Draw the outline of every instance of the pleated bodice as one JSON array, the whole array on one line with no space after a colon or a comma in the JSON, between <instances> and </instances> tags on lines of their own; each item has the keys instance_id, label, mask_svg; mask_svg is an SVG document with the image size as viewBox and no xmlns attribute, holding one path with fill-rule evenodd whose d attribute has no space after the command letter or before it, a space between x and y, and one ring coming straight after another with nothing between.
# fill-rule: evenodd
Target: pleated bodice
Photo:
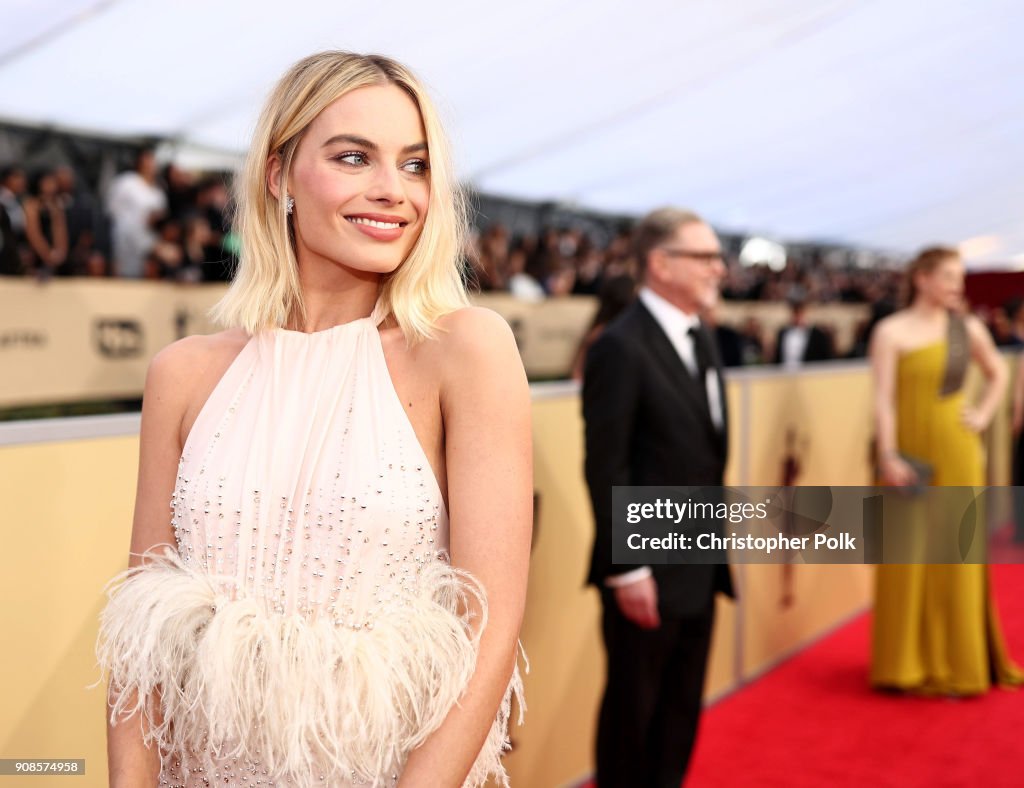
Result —
<instances>
[{"instance_id":1,"label":"pleated bodice","mask_svg":"<svg viewBox=\"0 0 1024 788\"><path fill-rule=\"evenodd\" d=\"M398 586L415 581L417 568L448 547L448 519L435 477L392 385L374 322L368 318L310 334L278 329L255 335L228 369L197 418L182 453L173 503L175 533L183 561L216 577L226 592L256 597L276 612L328 617L337 625L355 628L371 624L376 610L394 598Z\"/></svg>"},{"instance_id":2,"label":"pleated bodice","mask_svg":"<svg viewBox=\"0 0 1024 788\"><path fill-rule=\"evenodd\" d=\"M220 380L197 417L181 454L171 506L176 545L149 551L143 564L116 577L101 622L99 661L109 673L112 716L143 711L162 756L161 785L394 785L410 751L441 725L472 677L488 604L478 581L448 563L448 518L439 486L390 379L375 315L311 334L272 328L252 336ZM506 748L512 695L522 691L517 669L467 785L481 785L490 775L507 784L500 758Z\"/></svg>"}]
</instances>

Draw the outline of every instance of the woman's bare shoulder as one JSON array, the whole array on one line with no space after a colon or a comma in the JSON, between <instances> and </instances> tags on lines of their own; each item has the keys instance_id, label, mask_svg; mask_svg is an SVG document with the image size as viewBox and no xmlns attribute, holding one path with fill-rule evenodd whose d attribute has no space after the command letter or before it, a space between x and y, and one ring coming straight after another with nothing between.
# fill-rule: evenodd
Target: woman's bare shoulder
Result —
<instances>
[{"instance_id":1,"label":"woman's bare shoulder","mask_svg":"<svg viewBox=\"0 0 1024 788\"><path fill-rule=\"evenodd\" d=\"M248 341L249 335L240 329L229 329L214 334L189 336L175 341L158 352L149 363L144 398L144 413L148 411L161 420L177 426L181 446L197 414L224 373Z\"/></svg>"},{"instance_id":2,"label":"woman's bare shoulder","mask_svg":"<svg viewBox=\"0 0 1024 788\"><path fill-rule=\"evenodd\" d=\"M459 360L466 360L481 354L493 355L516 347L514 335L507 321L495 311L484 307L467 306L446 314L437 321L437 345L440 352Z\"/></svg>"},{"instance_id":3,"label":"woman's bare shoulder","mask_svg":"<svg viewBox=\"0 0 1024 788\"><path fill-rule=\"evenodd\" d=\"M882 319L877 323L872 331L872 341L875 346L882 345L896 349L900 349L905 345L913 345L915 332L914 327L906 310L900 310Z\"/></svg>"},{"instance_id":4,"label":"woman's bare shoulder","mask_svg":"<svg viewBox=\"0 0 1024 788\"><path fill-rule=\"evenodd\" d=\"M527 390L526 376L513 333L508 323L497 312L481 307L466 307L446 315L438 321L438 330L435 350L441 371L441 383L442 401L450 400L451 396L464 392L470 397L490 392L502 391L509 395L520 389Z\"/></svg>"},{"instance_id":5,"label":"woman's bare shoulder","mask_svg":"<svg viewBox=\"0 0 1024 788\"><path fill-rule=\"evenodd\" d=\"M229 359L228 363L239 353L249 339L249 335L241 329L233 328L207 335L191 335L172 342L157 353L150 362L150 375L155 375L160 378L179 378L185 375L194 380L202 375L205 369L218 366L223 359Z\"/></svg>"}]
</instances>

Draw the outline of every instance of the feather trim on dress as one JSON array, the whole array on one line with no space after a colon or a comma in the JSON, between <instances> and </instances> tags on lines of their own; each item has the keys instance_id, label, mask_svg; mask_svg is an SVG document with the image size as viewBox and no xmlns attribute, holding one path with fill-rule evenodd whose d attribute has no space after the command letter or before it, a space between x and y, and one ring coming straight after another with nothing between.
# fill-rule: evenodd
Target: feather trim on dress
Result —
<instances>
[{"instance_id":1,"label":"feather trim on dress","mask_svg":"<svg viewBox=\"0 0 1024 788\"><path fill-rule=\"evenodd\" d=\"M143 565L122 572L109 583L109 602L102 614L96 656L109 677L108 701L112 720L143 712L147 744L158 743L162 760L186 752L212 775L217 760L231 757L264 764L273 779L306 784L316 775L332 774L370 785L384 785L404 764L406 756L438 728L459 700L474 671L480 636L488 614L483 590L474 577L442 560L425 562L414 586L374 613L372 625L357 629L337 626L329 615L272 612L266 600L236 592L234 579L216 577L188 566L173 549L147 553ZM507 734L513 694L518 702L520 725L525 707L517 665L493 726L465 784L479 787L491 776L502 786L509 783L500 759L510 745ZM467 610L475 599L483 618L477 627Z\"/></svg>"}]
</instances>

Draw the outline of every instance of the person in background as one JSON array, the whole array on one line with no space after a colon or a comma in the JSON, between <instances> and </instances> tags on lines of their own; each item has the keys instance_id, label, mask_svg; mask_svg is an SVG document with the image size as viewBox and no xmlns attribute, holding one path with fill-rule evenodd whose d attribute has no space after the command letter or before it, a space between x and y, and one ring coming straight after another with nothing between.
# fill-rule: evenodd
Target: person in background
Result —
<instances>
[{"instance_id":1,"label":"person in background","mask_svg":"<svg viewBox=\"0 0 1024 788\"><path fill-rule=\"evenodd\" d=\"M847 355L849 359L867 358L872 335L879 322L893 313L897 308L896 302L888 298L883 298L871 305L870 317L865 322L858 326L853 344Z\"/></svg>"},{"instance_id":2,"label":"person in background","mask_svg":"<svg viewBox=\"0 0 1024 788\"><path fill-rule=\"evenodd\" d=\"M194 211L197 199L196 188L193 175L172 162L165 165L161 174L161 179L167 198L167 206L166 213L171 219L184 223L188 215Z\"/></svg>"},{"instance_id":3,"label":"person in background","mask_svg":"<svg viewBox=\"0 0 1024 788\"><path fill-rule=\"evenodd\" d=\"M205 216L210 232L210 244L221 245L225 231L229 223L230 207L230 197L224 177L210 176L201 181L197 186L195 207L193 211Z\"/></svg>"},{"instance_id":4,"label":"person in background","mask_svg":"<svg viewBox=\"0 0 1024 788\"><path fill-rule=\"evenodd\" d=\"M562 297L571 295L576 279L576 271L571 261L563 260L554 266L547 276L545 284L545 289L549 297Z\"/></svg>"},{"instance_id":5,"label":"person in background","mask_svg":"<svg viewBox=\"0 0 1024 788\"><path fill-rule=\"evenodd\" d=\"M599 335L587 353L582 390L586 453L585 473L595 520L595 532L588 581L599 590L602 606L602 633L607 656L607 679L598 722L596 754L597 784L602 788L676 788L682 782L696 737L717 592L732 594L731 576L727 564L642 566L612 563L612 491L615 486L650 485L721 486L728 450L728 418L721 366L712 337L698 316L716 304L724 271L720 242L712 228L694 213L667 207L647 215L636 231L636 259L643 285L637 299Z\"/></svg>"},{"instance_id":6,"label":"person in background","mask_svg":"<svg viewBox=\"0 0 1024 788\"><path fill-rule=\"evenodd\" d=\"M994 343L998 347L1013 347L1016 343L1016 339L1013 334L1011 322L1007 315L1004 307L995 307L989 312L985 321Z\"/></svg>"},{"instance_id":7,"label":"person in background","mask_svg":"<svg viewBox=\"0 0 1024 788\"><path fill-rule=\"evenodd\" d=\"M25 223L24 211L22 203L27 189L27 181L24 170L20 167L12 165L0 169L0 238L4 246L0 249L0 274L10 276L22 276L29 270L31 259L31 252L26 243L24 227Z\"/></svg>"},{"instance_id":8,"label":"person in background","mask_svg":"<svg viewBox=\"0 0 1024 788\"><path fill-rule=\"evenodd\" d=\"M24 170L20 166L11 165L0 170L0 205L5 209L16 243L21 244L25 242L25 223L24 212L22 204L27 192L27 178Z\"/></svg>"},{"instance_id":9,"label":"person in background","mask_svg":"<svg viewBox=\"0 0 1024 788\"><path fill-rule=\"evenodd\" d=\"M112 221L114 273L119 277L142 278L146 272L146 262L158 239L154 229L156 223L167 211L167 196L156 182L157 170L154 151L148 147L138 152L133 170L118 175L111 184L107 199L107 209Z\"/></svg>"},{"instance_id":10,"label":"person in background","mask_svg":"<svg viewBox=\"0 0 1024 788\"><path fill-rule=\"evenodd\" d=\"M701 314L702 321L713 335L723 366L727 368L743 366L743 337L739 331L727 324L721 323L718 319L719 305L717 304Z\"/></svg>"},{"instance_id":11,"label":"person in background","mask_svg":"<svg viewBox=\"0 0 1024 788\"><path fill-rule=\"evenodd\" d=\"M68 238L66 213L59 196L57 179L53 171L45 171L38 174L33 180L30 196L24 202L25 230L27 239L34 255L33 270L40 278L48 278L58 273L66 273L63 269L68 258Z\"/></svg>"},{"instance_id":12,"label":"person in background","mask_svg":"<svg viewBox=\"0 0 1024 788\"><path fill-rule=\"evenodd\" d=\"M578 382L582 381L586 356L590 347L607 325L626 309L636 297L636 283L632 276L620 275L605 281L601 289L598 308L590 325L580 343L571 369L571 378Z\"/></svg>"},{"instance_id":13,"label":"person in background","mask_svg":"<svg viewBox=\"0 0 1024 788\"><path fill-rule=\"evenodd\" d=\"M1012 332L1015 339L1019 345L1024 346L1024 298L1012 298L1006 303L1005 308L1012 323Z\"/></svg>"},{"instance_id":14,"label":"person in background","mask_svg":"<svg viewBox=\"0 0 1024 788\"><path fill-rule=\"evenodd\" d=\"M1017 369L1013 389L1011 411L1011 419L1014 449L1013 456L1013 487L1024 488L1024 360L1018 355L1017 360ZM1013 541L1018 544L1024 544L1024 497L1019 489L1014 494L1014 522Z\"/></svg>"},{"instance_id":15,"label":"person in background","mask_svg":"<svg viewBox=\"0 0 1024 788\"><path fill-rule=\"evenodd\" d=\"M923 250L908 267L909 305L877 323L869 352L874 383L877 461L883 483L896 487L933 486L982 487L986 481L980 433L988 427L1006 389L1006 367L982 321L961 314L965 265L954 248L936 247ZM986 692L993 682L1010 687L1024 683L1024 673L1010 660L1002 637L986 564L882 564L877 567L870 682L877 688L931 694L974 695ZM987 384L978 402L969 402L963 384L971 361L978 364Z\"/></svg>"},{"instance_id":16,"label":"person in background","mask_svg":"<svg viewBox=\"0 0 1024 788\"><path fill-rule=\"evenodd\" d=\"M797 295L789 300L791 315L789 323L778 331L776 342L775 363L790 368L795 368L807 363L829 360L834 356L831 339L820 327L808 324L807 313L807 299Z\"/></svg>"},{"instance_id":17,"label":"person in background","mask_svg":"<svg viewBox=\"0 0 1024 788\"><path fill-rule=\"evenodd\" d=\"M749 315L743 322L740 332L741 346L741 358L743 366L754 365L765 363L766 359L763 335L764 333L760 322L754 315Z\"/></svg>"},{"instance_id":18,"label":"person in background","mask_svg":"<svg viewBox=\"0 0 1024 788\"><path fill-rule=\"evenodd\" d=\"M576 273L572 293L579 295L600 295L604 281L604 267L605 257L601 250L584 237L584 242L576 259Z\"/></svg>"},{"instance_id":19,"label":"person in background","mask_svg":"<svg viewBox=\"0 0 1024 788\"><path fill-rule=\"evenodd\" d=\"M1003 348L1020 348L1024 343L1015 331L1014 317L1021 304L1019 299L1010 299L998 308L991 310L989 326L996 346Z\"/></svg>"},{"instance_id":20,"label":"person in background","mask_svg":"<svg viewBox=\"0 0 1024 788\"><path fill-rule=\"evenodd\" d=\"M535 303L542 301L547 297L543 287L533 276L526 272L527 258L527 252L521 247L516 247L510 252L508 258L508 291L515 297L521 300Z\"/></svg>"},{"instance_id":21,"label":"person in background","mask_svg":"<svg viewBox=\"0 0 1024 788\"><path fill-rule=\"evenodd\" d=\"M145 266L145 279L151 279L175 280L180 278L183 261L182 228L179 222L166 216L162 216L156 220L153 227L154 231L154 241L147 255Z\"/></svg>"},{"instance_id":22,"label":"person in background","mask_svg":"<svg viewBox=\"0 0 1024 788\"><path fill-rule=\"evenodd\" d=\"M0 276L23 276L20 256L17 249L16 238L11 225L10 219L5 207L0 203Z\"/></svg>"}]
</instances>

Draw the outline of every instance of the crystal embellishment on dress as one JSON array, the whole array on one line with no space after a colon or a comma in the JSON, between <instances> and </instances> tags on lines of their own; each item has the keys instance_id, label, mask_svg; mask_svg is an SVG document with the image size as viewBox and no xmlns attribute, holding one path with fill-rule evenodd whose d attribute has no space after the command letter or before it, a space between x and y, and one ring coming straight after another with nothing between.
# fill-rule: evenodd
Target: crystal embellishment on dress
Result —
<instances>
[{"instance_id":1,"label":"crystal embellishment on dress","mask_svg":"<svg viewBox=\"0 0 1024 788\"><path fill-rule=\"evenodd\" d=\"M365 318L313 334L271 329L251 338L202 407L183 450L171 499L174 547L151 550L142 566L116 577L101 621L100 662L111 675L112 715L130 714L152 701L157 686L177 686L180 691L162 694L162 723L149 731L163 752L161 785L240 785L392 785L409 751L440 725L472 676L487 604L477 581L448 562L448 518L437 482L391 382L374 318ZM523 712L518 669L467 784L508 783L500 759L506 747L512 695Z\"/></svg>"}]
</instances>

